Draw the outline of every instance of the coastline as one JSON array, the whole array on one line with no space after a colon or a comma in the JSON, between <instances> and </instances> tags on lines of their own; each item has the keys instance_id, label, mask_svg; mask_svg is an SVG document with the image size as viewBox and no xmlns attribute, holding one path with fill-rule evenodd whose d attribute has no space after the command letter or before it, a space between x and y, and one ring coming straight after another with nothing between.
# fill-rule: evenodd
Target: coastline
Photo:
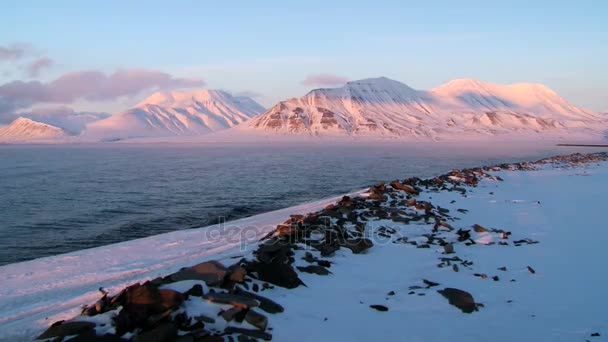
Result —
<instances>
[{"instance_id":1,"label":"coastline","mask_svg":"<svg viewBox=\"0 0 608 342\"><path fill-rule=\"evenodd\" d=\"M313 253L312 265L322 259L334 263L346 263L347 259L364 258L369 255L366 252L356 256L350 251L357 252L380 250L386 245L375 243L379 229L386 225L382 222L387 220L402 228L415 226L427 232L419 232L415 239L403 244L414 248L408 248L408 253L421 251L438 253L447 252L445 245L450 241L459 251L459 243L447 239L459 238L453 234L461 225L459 221L450 219L460 216L466 217L468 213L450 214L442 210L450 207L450 201L436 207L432 198L446 194L450 196L466 196L470 190L473 194L479 182L495 182L499 179L494 177L493 173L501 174L519 170L530 171L545 164L541 161L530 163L516 163L494 168L492 167L466 170L433 178L429 180L411 179L401 183L401 188L398 184L373 187L371 193L377 200L367 200L362 197L357 197L363 193L350 194L349 200L339 197L285 209L276 212L259 215L249 218L227 223L227 228L234 227L240 229L248 225L255 226L254 230L249 231L252 235L243 248L237 248L243 245L240 239L227 243L222 234L216 244L210 243L209 235L201 241L198 230L176 232L165 234L160 242L157 237L141 239L138 251L131 241L114 245L114 250L107 250L108 246L68 254L0 267L3 275L7 274L7 291L0 297L4 303L0 306L0 312L6 313L15 310L22 310L21 312L0 320L0 324L5 332L18 331L29 339L42 331L44 326L56 320L68 319L78 313L80 305L93 303L99 298L98 287L102 286L113 295L117 294L121 288L136 281L143 281L161 277L161 282L156 285L171 287L173 282L164 283L163 277L184 267L212 258L221 261L227 266L234 264L242 267L250 274L260 273L255 268L268 262L260 260L260 250L256 241L261 237L274 231L274 239L280 241L290 238L286 244L280 243L280 250L288 254L285 264L306 267L311 265L300 262L305 252ZM59 270L59 277L64 276L61 272L66 265L73 267L72 273L82 272L79 277L68 279L72 284L59 284L57 289L62 291L67 302L57 305L57 297L49 292L36 293L33 298L26 288L16 291L19 283L44 282L49 280L42 271L48 272L47 275ZM336 230L336 225L340 227L339 219L345 220L340 231L346 235L343 240L356 240L351 242L338 239L330 243L324 243L324 238L317 239L321 245L306 242L310 236L302 235L304 227L310 224L321 228L323 233ZM377 225L366 229L365 235L357 235L356 224L350 221L346 213L358 212L356 222L361 222L361 211L369 212L370 208L383 213L378 216L374 213L365 222L376 221ZM325 279L316 275L311 275L299 269L296 277L310 286L304 290L300 287L296 291L312 291L313 285L324 286L321 282L331 282L332 274ZM164 262L147 269L143 272L138 272L138 267L160 261L141 259L147 249L156 249L155 253L165 253L171 251L175 254L165 255ZM549 158L551 162L564 163L573 162L579 166L606 160L606 154L593 154L590 160L581 161L579 157ZM271 327L291 326L283 320L289 316L290 307L285 313L275 315L267 315ZM274 289L267 289L271 299L282 302L278 299L287 297L287 302L295 299L278 287ZM502 239L503 232L485 229L483 238L492 242L510 239ZM417 241L427 233L429 228L431 232L438 234L432 240L443 240L444 244L434 243L423 243L427 237L420 242ZM298 213L305 214L316 211L316 215L296 216L276 232L274 228L292 214ZM318 221L304 223L307 218L316 220L320 216L331 216L329 225L320 225ZM211 334L220 334L227 327L220 325L215 329L211 323L206 331ZM8 295L11 290L18 296L29 297L25 302L12 301ZM17 276L22 266L30 269L31 274L21 278ZM396 240L391 236L396 234L385 229L383 237L392 242ZM528 245L533 240L519 232L520 241L529 241L521 244ZM102 271L107 275L105 279L95 278L95 271ZM116 253L126 256L135 256L129 260L116 259ZM188 248L192 250L199 249L198 253L184 257ZM285 331L276 330L280 340L285 340ZM217 306L218 310L228 309L231 305L225 306L210 304L211 307ZM323 253L323 251L329 252L325 246L331 246L335 257L328 257L333 253ZM188 303L183 302L179 310L188 310ZM75 290L88 289L74 298ZM330 210L327 205L334 203L341 198L340 202ZM302 244L313 248L304 250L296 248ZM475 241L476 236L457 242L465 243L470 240ZM351 206L339 215L332 213ZM332 266L328 268L316 265L337 274ZM386 208L398 209L395 215ZM82 271L84 264L88 268L89 274ZM64 258L60 264L54 264L59 258ZM233 257L246 258L237 262ZM107 253L105 258L101 257L105 248ZM315 266L315 272L325 272ZM2 339L16 336L6 335L0 337ZM265 282L258 279L253 281L250 277L250 282ZM452 230L442 224L443 221L448 227L453 225ZM45 306L44 299L51 299ZM114 262L108 269L108 261ZM426 287L425 283L414 286ZM398 201L394 204L386 204L391 201ZM244 328L239 324L234 325L238 328ZM240 288L246 282L235 286ZM244 325L245 328L251 329L251 326ZM29 324L29 330L23 330ZM194 243L194 236L199 240ZM360 281L365 287L365 280ZM302 308L310 308L305 304ZM205 289L212 285L206 284ZM535 248L532 243L529 248ZM412 198L419 201L412 202ZM253 255L254 249L258 253ZM447 307L447 303L440 302ZM369 312L376 312L368 308ZM488 244L476 242L481 245ZM368 253L371 258L373 253ZM409 204L403 202L409 200ZM223 319L219 317L215 321ZM209 231L208 227L203 229ZM409 236L398 236L401 238ZM24 307L30 305L29 309ZM104 316L98 315L92 317Z\"/></svg>"}]
</instances>

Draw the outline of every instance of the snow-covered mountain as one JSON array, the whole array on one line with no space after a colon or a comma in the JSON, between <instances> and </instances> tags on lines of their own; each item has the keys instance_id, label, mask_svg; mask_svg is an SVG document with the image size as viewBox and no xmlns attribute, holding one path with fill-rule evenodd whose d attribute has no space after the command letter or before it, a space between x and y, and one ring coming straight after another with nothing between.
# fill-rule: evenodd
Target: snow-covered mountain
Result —
<instances>
[{"instance_id":1,"label":"snow-covered mountain","mask_svg":"<svg viewBox=\"0 0 608 342\"><path fill-rule=\"evenodd\" d=\"M234 96L227 92L219 90L197 90L193 91L183 91L157 92L127 111L112 116L106 119L88 125L84 136L106 139L117 139L137 137L156 137L200 135L229 128L246 121L252 117L264 111L263 107L249 97Z\"/></svg>"},{"instance_id":2,"label":"snow-covered mountain","mask_svg":"<svg viewBox=\"0 0 608 342\"><path fill-rule=\"evenodd\" d=\"M603 119L599 114L575 107L545 86L533 84L496 85L475 80L455 80L429 91L416 90L398 81L381 77L349 82L343 87L328 89L316 89L301 97L282 101L267 111L242 125L239 129L270 134L286 135L399 137L440 139L455 136L470 137L478 134L493 135L508 133L551 133L564 134L573 131L595 131Z\"/></svg>"},{"instance_id":3,"label":"snow-covered mountain","mask_svg":"<svg viewBox=\"0 0 608 342\"><path fill-rule=\"evenodd\" d=\"M58 127L43 123L37 122L27 118L20 117L16 119L7 126L3 127L0 127L0 141L7 142L27 142L37 140L51 140L69 136L70 134L63 129Z\"/></svg>"}]
</instances>

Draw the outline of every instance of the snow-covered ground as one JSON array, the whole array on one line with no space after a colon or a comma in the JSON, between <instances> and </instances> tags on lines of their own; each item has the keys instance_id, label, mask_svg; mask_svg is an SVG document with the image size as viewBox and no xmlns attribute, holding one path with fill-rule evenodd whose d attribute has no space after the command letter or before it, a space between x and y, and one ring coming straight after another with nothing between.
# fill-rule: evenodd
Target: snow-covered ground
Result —
<instances>
[{"instance_id":1,"label":"snow-covered ground","mask_svg":"<svg viewBox=\"0 0 608 342\"><path fill-rule=\"evenodd\" d=\"M354 254L343 247L330 259L332 274L325 276L299 273L306 286L290 290L277 287L261 293L283 305L285 312L268 317L273 337L277 341L381 340L388 341L502 340L537 341L599 341L608 336L606 273L604 263L608 238L603 210L608 200L608 162L567 168L544 167L535 171L503 171L491 173L502 178L504 182L485 179L463 196L460 192L423 193L416 198L450 210L450 215L458 219L449 223L455 228L471 229L474 224L510 231L509 246L500 245L497 234L471 232L478 244L468 246L456 244L456 254L444 255L442 247L421 248L408 244L397 244L375 238L373 247L363 254ZM337 199L329 199L228 223L224 226L176 232L133 241L0 267L0 340L14 341L32 339L54 321L71 318L79 313L81 305L94 303L100 296L97 289L101 286L113 293L132 283L165 275L201 261L215 259L231 264L234 257L248 254L257 244L250 244L244 251L239 234L244 231L249 241L256 241L292 214L316 211ZM477 303L483 304L476 313L464 314L435 291L447 287L457 288L470 292ZM369 222L368 231L388 225L411 240L422 239L421 233L429 231L426 224L400 224L388 221ZM474 262L467 266L460 263L458 273L452 267L438 267L441 258L453 256ZM514 246L513 241L527 238L540 243ZM296 251L296 265L304 266L303 251ZM386 313L370 309L375 304L387 306ZM441 284L427 289L422 279Z\"/></svg>"}]
</instances>

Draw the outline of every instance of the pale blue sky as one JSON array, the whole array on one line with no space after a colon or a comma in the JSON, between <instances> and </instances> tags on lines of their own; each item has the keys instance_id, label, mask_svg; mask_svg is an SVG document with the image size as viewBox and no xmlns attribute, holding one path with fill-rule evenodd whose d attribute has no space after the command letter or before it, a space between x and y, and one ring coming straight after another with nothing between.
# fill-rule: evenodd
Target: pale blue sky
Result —
<instances>
[{"instance_id":1,"label":"pale blue sky","mask_svg":"<svg viewBox=\"0 0 608 342\"><path fill-rule=\"evenodd\" d=\"M418 89L429 89L453 78L476 78L494 83L537 82L549 86L575 104L595 110L608 111L608 1L353 1L108 1L22 1L4 0L0 6L0 47L20 42L30 44L39 56L47 56L57 63L34 78L43 81L52 80L67 72L82 70L114 71L118 68L141 68L166 72L176 77L202 78L209 88L220 88L236 92L249 91L261 94L258 100L267 107L284 98L302 95L313 87L300 84L310 74L327 73L354 79L387 75ZM0 61L0 84L19 79L30 80L19 61ZM117 101L91 102L80 101L73 105L79 109L117 111L139 99L128 98Z\"/></svg>"}]
</instances>

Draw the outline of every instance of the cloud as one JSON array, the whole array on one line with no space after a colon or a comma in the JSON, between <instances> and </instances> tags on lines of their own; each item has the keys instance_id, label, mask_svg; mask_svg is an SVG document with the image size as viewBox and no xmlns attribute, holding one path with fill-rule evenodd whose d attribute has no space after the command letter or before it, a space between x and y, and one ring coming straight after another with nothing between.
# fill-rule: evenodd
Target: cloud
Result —
<instances>
[{"instance_id":1,"label":"cloud","mask_svg":"<svg viewBox=\"0 0 608 342\"><path fill-rule=\"evenodd\" d=\"M113 100L122 97L130 97L135 96L145 91L150 91L197 87L204 86L205 82L200 79L194 79L176 78L166 73L158 71L135 69L123 69L110 74L99 71L91 70L69 72L50 82L45 83L38 81L13 81L0 86L0 110L26 108L39 103L61 103L65 104L80 100L98 101Z\"/></svg>"},{"instance_id":2,"label":"cloud","mask_svg":"<svg viewBox=\"0 0 608 342\"><path fill-rule=\"evenodd\" d=\"M28 76L33 77L37 77L43 69L45 69L49 68L54 65L54 61L51 59L47 57L39 57L28 64L26 68Z\"/></svg>"},{"instance_id":3,"label":"cloud","mask_svg":"<svg viewBox=\"0 0 608 342\"><path fill-rule=\"evenodd\" d=\"M335 86L342 85L350 80L349 79L341 76L325 73L318 74L310 74L300 83L307 86Z\"/></svg>"},{"instance_id":4,"label":"cloud","mask_svg":"<svg viewBox=\"0 0 608 342\"><path fill-rule=\"evenodd\" d=\"M78 112L69 107L61 105L62 106L46 106L34 108L31 111L15 113L12 117L25 117L40 122L60 127L74 133L80 133L85 129L87 124L107 118L111 115L107 113L97 112Z\"/></svg>"},{"instance_id":5,"label":"cloud","mask_svg":"<svg viewBox=\"0 0 608 342\"><path fill-rule=\"evenodd\" d=\"M0 46L0 61L5 60L18 60L28 55L31 51L31 47L26 44L15 43L7 46Z\"/></svg>"},{"instance_id":6,"label":"cloud","mask_svg":"<svg viewBox=\"0 0 608 342\"><path fill-rule=\"evenodd\" d=\"M253 91L240 91L242 92L237 92L233 94L234 96L243 97L258 98L263 97L263 94Z\"/></svg>"}]
</instances>

